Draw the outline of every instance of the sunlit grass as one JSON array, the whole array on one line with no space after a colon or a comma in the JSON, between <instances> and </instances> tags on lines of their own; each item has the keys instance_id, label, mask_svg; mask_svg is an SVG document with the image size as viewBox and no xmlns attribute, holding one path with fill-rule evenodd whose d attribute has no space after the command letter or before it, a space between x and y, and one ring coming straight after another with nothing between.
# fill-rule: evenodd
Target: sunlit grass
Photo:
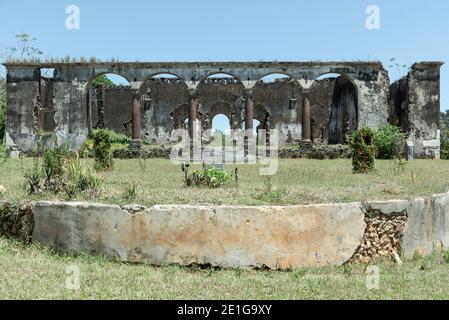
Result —
<instances>
[{"instance_id":1,"label":"sunlit grass","mask_svg":"<svg viewBox=\"0 0 449 320\"><path fill-rule=\"evenodd\" d=\"M233 183L228 187L213 189L205 188L188 188L184 186L182 168L164 159L134 160L114 160L114 170L100 173L104 180L102 197L87 200L120 204L129 202L126 192L132 184L136 184L136 197L133 202L148 206L158 204L208 204L261 205L272 204L283 205L343 202L405 198L448 192L449 188L449 161L418 160L408 163L404 171L397 172L393 161L377 161L375 173L360 175L352 173L350 160L280 160L277 174L271 177L259 176L259 165L238 165L238 185ZM7 190L6 197L21 199L64 199L63 195L46 194L30 197L26 193L23 187L25 180L23 176L25 171L32 166L32 159L10 160L0 165L0 182ZM226 170L233 173L236 165L227 165ZM80 196L79 200L86 199Z\"/></svg>"},{"instance_id":2,"label":"sunlit grass","mask_svg":"<svg viewBox=\"0 0 449 320\"><path fill-rule=\"evenodd\" d=\"M34 246L25 246L13 241L0 238L0 299L449 299L449 283L447 279L449 264L439 255L406 261L401 267L390 263L379 263L379 290L369 290L366 285L365 265L351 266L295 269L289 272L231 269L225 270L203 269L195 267L133 265L114 262L104 258L85 255L74 257L57 255L49 250ZM70 266L77 266L80 271L80 290L71 290L66 288L66 280L73 274L66 274L66 268Z\"/></svg>"}]
</instances>

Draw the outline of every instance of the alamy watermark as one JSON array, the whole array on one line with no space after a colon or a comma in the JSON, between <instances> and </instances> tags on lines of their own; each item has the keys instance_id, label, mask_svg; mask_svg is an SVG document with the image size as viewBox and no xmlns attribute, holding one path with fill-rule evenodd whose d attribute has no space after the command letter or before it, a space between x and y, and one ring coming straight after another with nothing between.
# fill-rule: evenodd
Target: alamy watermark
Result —
<instances>
[{"instance_id":1,"label":"alamy watermark","mask_svg":"<svg viewBox=\"0 0 449 320\"><path fill-rule=\"evenodd\" d=\"M194 133L191 139L188 130L182 129L176 129L173 134L178 138L178 142L171 150L170 158L172 162L177 165L182 163L215 164L260 164L259 174L265 176L271 176L276 174L278 169L278 148L279 135L278 130L274 129L267 130L263 129L259 129L253 139L253 129L246 130L246 132L240 129L232 130L227 134L219 135L215 137L214 141L204 144L204 137L210 137L210 130L204 131L202 138L199 133Z\"/></svg>"},{"instance_id":2,"label":"alamy watermark","mask_svg":"<svg viewBox=\"0 0 449 320\"><path fill-rule=\"evenodd\" d=\"M378 266L368 266L365 272L366 276L366 282L365 280L366 288L369 290L379 290L380 286L380 270Z\"/></svg>"},{"instance_id":3,"label":"alamy watermark","mask_svg":"<svg viewBox=\"0 0 449 320\"><path fill-rule=\"evenodd\" d=\"M80 10L78 6L76 5L68 5L66 8L65 12L67 16L66 15L65 25L68 30L79 30L80 28Z\"/></svg>"},{"instance_id":4,"label":"alamy watermark","mask_svg":"<svg viewBox=\"0 0 449 320\"><path fill-rule=\"evenodd\" d=\"M65 271L67 276L66 277L66 289L71 290L79 290L80 288L81 280L80 275L80 268L76 265L69 265L66 269Z\"/></svg>"},{"instance_id":5,"label":"alamy watermark","mask_svg":"<svg viewBox=\"0 0 449 320\"><path fill-rule=\"evenodd\" d=\"M376 5L370 5L366 7L366 11L365 11L368 16L365 21L365 25L368 30L379 30L381 26L380 13L380 8Z\"/></svg>"}]
</instances>

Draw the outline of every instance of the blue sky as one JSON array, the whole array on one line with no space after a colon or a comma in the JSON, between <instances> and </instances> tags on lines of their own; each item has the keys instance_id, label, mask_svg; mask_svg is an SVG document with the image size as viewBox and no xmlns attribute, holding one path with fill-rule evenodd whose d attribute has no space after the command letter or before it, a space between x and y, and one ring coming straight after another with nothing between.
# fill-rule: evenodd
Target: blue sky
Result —
<instances>
[{"instance_id":1,"label":"blue sky","mask_svg":"<svg viewBox=\"0 0 449 320\"><path fill-rule=\"evenodd\" d=\"M44 57L79 56L95 56L104 60L115 58L127 61L180 61L317 60L382 60L387 68L389 58L394 58L401 65L421 60L446 60L449 55L449 0L420 1L416 0L371 0L324 0L304 1L282 0L274 1L202 0L128 1L84 0L72 1L56 0L50 1L0 0L0 44L12 44L16 32L27 32L39 40L35 43L45 52ZM369 30L365 27L366 7L372 4L380 7L381 30ZM73 4L80 8L80 30L69 30L65 28L66 7ZM449 109L449 65L442 68L442 109ZM391 77L396 78L401 71L392 67Z\"/></svg>"}]
</instances>

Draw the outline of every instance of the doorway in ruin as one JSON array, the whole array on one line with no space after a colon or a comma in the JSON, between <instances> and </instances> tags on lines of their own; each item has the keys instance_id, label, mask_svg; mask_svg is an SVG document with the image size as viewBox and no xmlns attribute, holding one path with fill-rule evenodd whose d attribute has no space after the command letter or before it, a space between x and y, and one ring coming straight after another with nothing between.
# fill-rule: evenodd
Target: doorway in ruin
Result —
<instances>
[{"instance_id":1,"label":"doorway in ruin","mask_svg":"<svg viewBox=\"0 0 449 320\"><path fill-rule=\"evenodd\" d=\"M227 115L223 114L216 114L212 119L211 131L210 136L210 145L217 147L224 147L230 144L231 130L230 120Z\"/></svg>"},{"instance_id":2,"label":"doorway in ruin","mask_svg":"<svg viewBox=\"0 0 449 320\"><path fill-rule=\"evenodd\" d=\"M348 135L352 134L358 127L358 100L357 89L353 83L346 76L340 76L336 78L331 103L329 125L329 144L343 144L347 143Z\"/></svg>"},{"instance_id":3,"label":"doorway in ruin","mask_svg":"<svg viewBox=\"0 0 449 320\"><path fill-rule=\"evenodd\" d=\"M127 79L120 75L112 73L98 75L89 82L87 93L88 119L90 130L97 129L107 129L122 134L131 135L133 92Z\"/></svg>"}]
</instances>

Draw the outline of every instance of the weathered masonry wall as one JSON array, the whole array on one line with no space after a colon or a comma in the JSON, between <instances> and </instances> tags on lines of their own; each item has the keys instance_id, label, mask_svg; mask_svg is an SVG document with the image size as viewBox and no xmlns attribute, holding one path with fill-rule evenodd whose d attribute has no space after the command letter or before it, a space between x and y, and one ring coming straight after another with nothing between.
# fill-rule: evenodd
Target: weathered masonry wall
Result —
<instances>
[{"instance_id":1,"label":"weathered masonry wall","mask_svg":"<svg viewBox=\"0 0 449 320\"><path fill-rule=\"evenodd\" d=\"M366 227L365 218L367 212L375 210L385 215L405 214L407 219L400 246L403 256L411 257L416 253L427 255L436 250L449 248L449 193L430 197L407 200L396 200L380 202L281 207L191 206L156 206L147 209L142 207L124 207L86 203L38 202L33 210L35 224L33 236L33 242L48 246L64 253L83 252L106 255L121 261L159 265L173 263L185 265L202 264L224 267L267 267L275 269L285 269L306 266L319 266L340 265L349 261L362 243Z\"/></svg>"},{"instance_id":2,"label":"weathered masonry wall","mask_svg":"<svg viewBox=\"0 0 449 320\"><path fill-rule=\"evenodd\" d=\"M229 119L229 127L233 129L253 129L253 119L258 121L263 129L278 129L280 145L296 144L305 141L324 144L337 144L346 143L346 135L363 126L376 128L389 122L401 124L415 144L415 151L418 156L439 157L439 133L438 129L439 109L439 76L440 62L426 62L415 64L407 78L390 86L388 74L379 62L238 62L200 63L73 63L37 64L29 63L7 64L7 145L12 149L27 151L36 146L43 133L53 133L60 142L66 142L74 150L78 149L94 128L103 127L157 144L173 144L180 141L175 129L184 128L192 133L193 119L198 120L200 133L203 142L211 141L207 134L216 115L223 114ZM101 92L93 92L90 84L97 76L109 73L123 76L129 83L128 87L103 88ZM261 81L266 75L281 74L289 77L270 83ZM40 70L54 68L54 77L42 78ZM157 77L166 74L175 78ZM331 74L338 78L325 78Z\"/></svg>"},{"instance_id":3,"label":"weathered masonry wall","mask_svg":"<svg viewBox=\"0 0 449 320\"><path fill-rule=\"evenodd\" d=\"M440 158L440 119L438 113L440 110L440 74L441 62L421 62L413 65L409 74L404 78L396 82L391 85L391 122L401 125L402 129L409 134L409 139L414 143L415 153L421 157Z\"/></svg>"}]
</instances>

